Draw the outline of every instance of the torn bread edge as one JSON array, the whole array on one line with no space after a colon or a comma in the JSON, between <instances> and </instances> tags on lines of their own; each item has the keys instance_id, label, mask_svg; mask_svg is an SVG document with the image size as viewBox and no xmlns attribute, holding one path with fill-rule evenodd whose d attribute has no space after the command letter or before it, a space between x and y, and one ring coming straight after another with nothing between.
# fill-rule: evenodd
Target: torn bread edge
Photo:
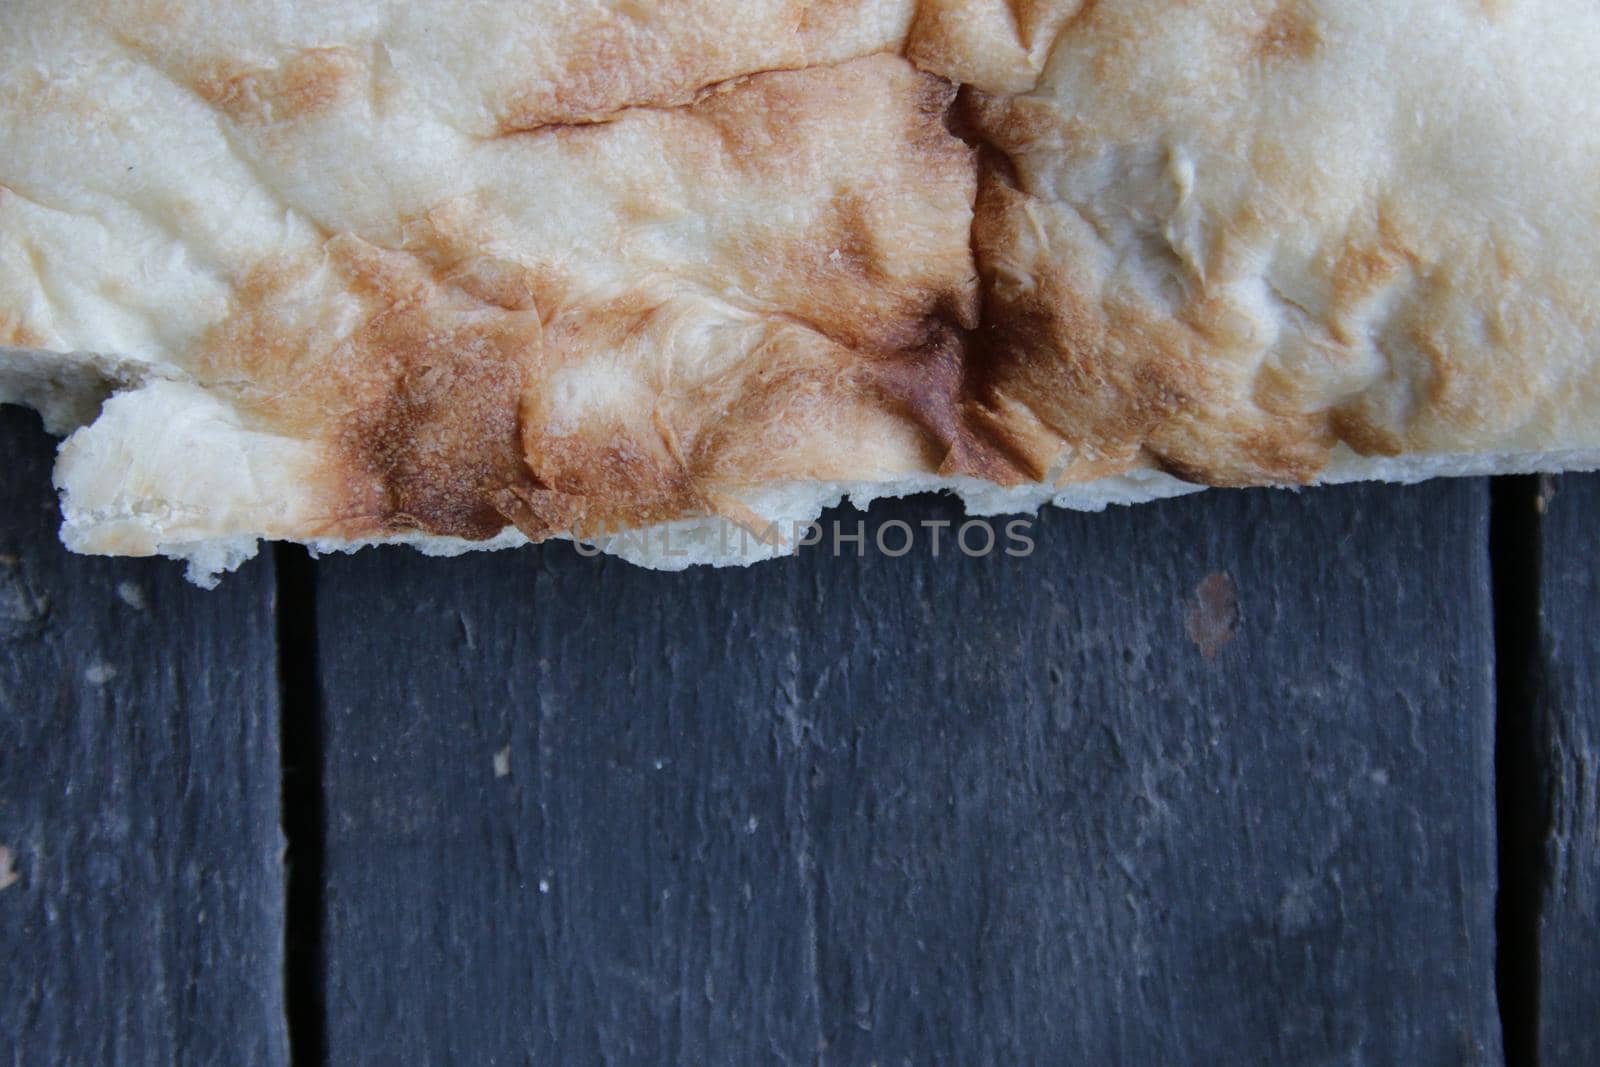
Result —
<instances>
[{"instance_id":1,"label":"torn bread edge","mask_svg":"<svg viewBox=\"0 0 1600 1067\"><path fill-rule=\"evenodd\" d=\"M187 562L188 580L207 588L257 554L262 540L301 542L315 553L348 552L373 545L400 544L437 557L530 544L514 526L483 542L411 532L353 541L306 535L324 525L325 508L310 493L321 457L313 444L246 428L229 405L153 362L107 355L0 348L0 401L37 408L49 433L67 435L59 450L53 481L61 496L61 540L72 551L92 555L163 556ZM826 510L848 501L862 511L879 499L942 492L957 496L972 516L1032 515L1048 504L1083 512L1174 497L1207 488L1150 468L1065 486L1050 480L1009 487L971 478L918 475L845 482L781 482L755 487L736 496L750 516L743 523L717 514L581 538L587 551L614 555L645 568L673 571L700 565L742 565L796 554L804 543L800 537ZM1410 483L1438 477L1600 469L1600 449L1368 457L1341 447L1316 485L1369 480Z\"/></svg>"}]
</instances>

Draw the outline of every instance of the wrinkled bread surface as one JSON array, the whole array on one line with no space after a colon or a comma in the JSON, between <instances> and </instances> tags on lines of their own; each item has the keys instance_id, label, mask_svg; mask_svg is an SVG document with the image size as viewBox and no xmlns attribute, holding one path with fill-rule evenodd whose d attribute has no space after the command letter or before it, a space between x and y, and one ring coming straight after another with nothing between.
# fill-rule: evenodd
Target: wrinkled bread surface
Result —
<instances>
[{"instance_id":1,"label":"wrinkled bread surface","mask_svg":"<svg viewBox=\"0 0 1600 1067\"><path fill-rule=\"evenodd\" d=\"M187 555L202 576L245 559L262 536L335 547L401 539L438 551L579 536L660 566L760 558L788 545L728 548L716 525L804 521L828 503L944 487L985 512L1149 499L1195 488L1590 466L1600 452L1600 184L1600 10L1586 0L928 0L436 3L363 0L323 3L15 0L0 7L0 398L37 405L67 438L58 467L67 544L85 552ZM618 529L680 529L696 549L664 560L613 541Z\"/></svg>"}]
</instances>

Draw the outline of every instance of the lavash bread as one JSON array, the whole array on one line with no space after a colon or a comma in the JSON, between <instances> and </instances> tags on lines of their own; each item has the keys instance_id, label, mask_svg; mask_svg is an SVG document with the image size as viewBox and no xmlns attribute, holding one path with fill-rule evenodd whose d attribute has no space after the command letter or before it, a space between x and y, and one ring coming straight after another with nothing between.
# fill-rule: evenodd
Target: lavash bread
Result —
<instances>
[{"instance_id":1,"label":"lavash bread","mask_svg":"<svg viewBox=\"0 0 1600 1067\"><path fill-rule=\"evenodd\" d=\"M0 7L0 399L34 404L66 438L57 467L65 542L77 551L186 557L202 582L249 557L262 537L336 548L397 540L442 553L576 535L655 567L749 561L793 548L725 533L728 522L781 534L835 502L947 488L980 514L1137 501L1201 487L1592 467L1600 455L1598 294L1600 11L1582 0L1209 0L677 3L204 2L15 0ZM616 532L671 530L671 553Z\"/></svg>"}]
</instances>

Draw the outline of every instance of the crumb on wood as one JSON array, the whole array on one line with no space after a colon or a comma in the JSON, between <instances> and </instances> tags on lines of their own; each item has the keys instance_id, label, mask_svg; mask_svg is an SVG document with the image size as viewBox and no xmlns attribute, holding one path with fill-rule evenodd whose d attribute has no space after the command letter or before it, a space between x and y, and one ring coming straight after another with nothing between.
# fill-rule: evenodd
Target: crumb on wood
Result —
<instances>
[{"instance_id":1,"label":"crumb on wood","mask_svg":"<svg viewBox=\"0 0 1600 1067\"><path fill-rule=\"evenodd\" d=\"M10 888L20 882L20 876L15 868L15 856L12 850L6 846L0 846L0 891Z\"/></svg>"},{"instance_id":2,"label":"crumb on wood","mask_svg":"<svg viewBox=\"0 0 1600 1067\"><path fill-rule=\"evenodd\" d=\"M131 581L123 581L116 586L117 597L128 607L141 611L145 609L146 603L143 591L137 584Z\"/></svg>"},{"instance_id":3,"label":"crumb on wood","mask_svg":"<svg viewBox=\"0 0 1600 1067\"><path fill-rule=\"evenodd\" d=\"M507 745L493 754L493 765L495 778L503 778L509 776L510 770L511 747Z\"/></svg>"}]
</instances>

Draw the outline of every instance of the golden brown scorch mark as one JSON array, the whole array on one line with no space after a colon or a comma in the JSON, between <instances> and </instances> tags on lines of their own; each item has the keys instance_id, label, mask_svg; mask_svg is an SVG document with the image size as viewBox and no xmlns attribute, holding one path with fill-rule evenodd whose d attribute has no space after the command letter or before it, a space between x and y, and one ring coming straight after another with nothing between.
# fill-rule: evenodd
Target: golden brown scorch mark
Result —
<instances>
[{"instance_id":1,"label":"golden brown scorch mark","mask_svg":"<svg viewBox=\"0 0 1600 1067\"><path fill-rule=\"evenodd\" d=\"M363 70L362 60L347 48L310 48L288 55L272 66L246 66L231 60L216 60L203 65L194 77L194 90L206 101L236 121L251 124L279 123L314 116L337 103Z\"/></svg>"},{"instance_id":2,"label":"golden brown scorch mark","mask_svg":"<svg viewBox=\"0 0 1600 1067\"><path fill-rule=\"evenodd\" d=\"M535 539L576 527L638 525L724 509L714 487L770 479L774 460L803 465L808 448L888 409L924 434L930 468L1015 482L1023 476L983 423L970 419L965 351L978 324L977 282L959 215L936 238L937 254L907 256L880 241L902 237L893 186L873 196L841 187L803 231L766 233L727 251L744 288L758 296L762 338L735 369L681 396L673 382L644 383L658 392L653 412L635 403L614 419L602 412L559 434L537 416L556 367L636 345L646 365L673 309L642 293L586 294L552 271L496 257L490 237L498 225L464 197L402 221L403 247L386 251L347 235L329 240L319 261L266 263L239 287L234 313L206 342L201 376L256 420L331 443L341 481L328 534L355 538L410 530L481 540L513 523ZM957 204L973 197L972 151L942 125L954 88L884 56L854 66L758 75L705 98L691 117L746 182L783 181L783 115L825 112L867 82L892 92L910 162L897 180L946 189ZM247 114L280 117L290 109L251 74L231 79L221 101ZM362 325L348 335L348 314L324 310L354 302Z\"/></svg>"},{"instance_id":3,"label":"golden brown scorch mark","mask_svg":"<svg viewBox=\"0 0 1600 1067\"><path fill-rule=\"evenodd\" d=\"M355 537L412 530L477 539L491 537L508 523L491 501L504 489L530 481L521 453L517 408L538 357L542 327L537 311L504 307L481 300L418 257L342 236L327 242L320 261L263 263L240 287L233 312L206 340L199 374L210 387L231 396L241 411L281 432L330 439L340 474L328 534ZM306 304L317 308L353 301L362 309L361 326L348 334L337 310L309 320L295 317Z\"/></svg>"},{"instance_id":4,"label":"golden brown scorch mark","mask_svg":"<svg viewBox=\"0 0 1600 1067\"><path fill-rule=\"evenodd\" d=\"M643 381L655 398L586 419L573 433L548 430L546 391L556 368L594 353L648 347L669 307L638 292L586 294L552 270L497 257L492 250L498 220L479 217L469 198L446 202L403 222L403 247L384 251L345 236L329 243L326 263L279 264L242 288L237 311L210 341L205 372L214 386L240 389L240 406L268 421L305 420L295 431L332 438L340 478L333 534L350 538L411 530L481 540L513 524L535 539L577 527L638 525L720 510L717 488L796 474L780 464L865 411L900 420L924 441L927 470L1012 484L1046 477L1069 445L1076 450L1064 478L1077 481L1152 465L1194 482L1233 484L1312 481L1340 434L1366 451L1386 448L1352 412L1240 411L1206 355L1226 330L1222 309L1202 299L1168 310L1086 288L1073 258L1047 246L1038 260L1017 259L1038 202L1019 186L1009 155L1049 118L1027 100L986 99L906 67L899 145L922 183L952 182L976 208L963 261L919 267L895 260L894 197L841 188L801 233L740 231L737 244L718 251L763 323L761 339L733 371L690 396L674 395L672 382ZM701 93L684 110L719 167L765 183L791 180L783 152L803 118L851 87L846 66L746 76ZM239 121L272 122L313 114L337 100L357 61L339 50L311 50L267 69L215 69L204 80L207 98ZM360 303L363 322L352 337L327 337L282 317L319 271L331 272L334 296ZM1402 244L1383 233L1373 246L1351 246L1335 275L1350 300L1384 284L1408 264ZM1263 57L1305 56L1318 45L1315 27L1294 3L1282 5L1255 39ZM510 109L510 129L551 121L548 110ZM852 472L819 466L802 476L838 481ZM904 64L875 56L857 64Z\"/></svg>"}]
</instances>

